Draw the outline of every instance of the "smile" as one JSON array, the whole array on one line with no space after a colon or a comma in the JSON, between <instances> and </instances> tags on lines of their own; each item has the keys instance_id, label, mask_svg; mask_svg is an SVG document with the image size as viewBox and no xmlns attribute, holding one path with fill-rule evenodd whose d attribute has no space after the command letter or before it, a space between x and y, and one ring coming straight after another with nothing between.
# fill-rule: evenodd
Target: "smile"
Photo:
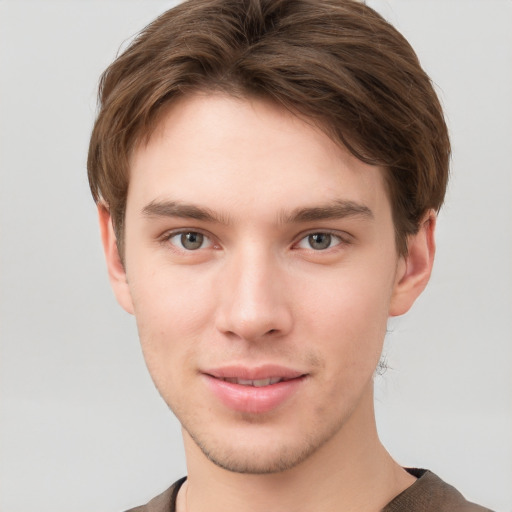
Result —
<instances>
[{"instance_id":1,"label":"smile","mask_svg":"<svg viewBox=\"0 0 512 512\"><path fill-rule=\"evenodd\" d=\"M262 387L271 385L287 380L291 380L280 377L276 377L261 379L252 380L248 379L244 379L233 377L228 377L226 378L222 378L223 381L244 386Z\"/></svg>"},{"instance_id":2,"label":"smile","mask_svg":"<svg viewBox=\"0 0 512 512\"><path fill-rule=\"evenodd\" d=\"M232 411L253 414L261 414L270 412L289 403L298 392L303 388L304 382L308 380L308 375L292 369L273 366L267 366L254 369L250 369L243 367L229 367L204 372L203 376L213 398L222 406Z\"/></svg>"}]
</instances>

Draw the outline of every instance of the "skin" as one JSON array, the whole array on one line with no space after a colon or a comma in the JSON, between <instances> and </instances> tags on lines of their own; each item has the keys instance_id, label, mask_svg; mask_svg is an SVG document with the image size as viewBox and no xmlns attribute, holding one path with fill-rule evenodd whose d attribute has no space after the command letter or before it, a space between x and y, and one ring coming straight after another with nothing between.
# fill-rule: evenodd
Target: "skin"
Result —
<instances>
[{"instance_id":1,"label":"skin","mask_svg":"<svg viewBox=\"0 0 512 512\"><path fill-rule=\"evenodd\" d=\"M179 493L178 510L303 510L311 510L312 503L320 510L378 510L415 480L390 458L378 439L373 412L373 375L381 353L388 317L405 313L425 286L430 275L434 253L434 212L428 212L417 234L409 238L407 257L397 255L391 211L382 168L366 165L328 138L320 129L269 102L253 99L242 100L219 94L197 94L180 99L169 108L148 143L137 148L132 155L126 215L124 265L120 259L107 207L99 206L100 223L111 283L120 305L136 317L143 353L156 387L182 424L188 467L188 481ZM227 365L255 368L271 364L292 369L304 376L292 395L267 412L236 411L219 401L207 384L204 372ZM195 233L187 240L183 232Z\"/></svg>"}]
</instances>

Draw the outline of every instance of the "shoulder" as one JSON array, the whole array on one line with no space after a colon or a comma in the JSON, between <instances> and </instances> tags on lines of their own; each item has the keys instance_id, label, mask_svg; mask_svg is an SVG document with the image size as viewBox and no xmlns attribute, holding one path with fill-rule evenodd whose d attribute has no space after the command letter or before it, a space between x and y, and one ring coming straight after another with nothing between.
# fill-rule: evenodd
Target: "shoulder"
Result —
<instances>
[{"instance_id":1,"label":"shoulder","mask_svg":"<svg viewBox=\"0 0 512 512\"><path fill-rule=\"evenodd\" d=\"M384 508L382 512L452 512L491 512L490 510L475 504L467 501L460 492L450 485L445 482L432 472L422 469L407 469L408 472L417 477L416 482L396 497Z\"/></svg>"},{"instance_id":2,"label":"shoulder","mask_svg":"<svg viewBox=\"0 0 512 512\"><path fill-rule=\"evenodd\" d=\"M492 512L491 510L467 501L460 492L430 471L421 469L407 469L410 473L417 477L416 482L396 497L384 508L381 512ZM176 497L181 486L187 478L185 477L176 482L168 489L144 505L133 508L125 512L175 512Z\"/></svg>"},{"instance_id":3,"label":"shoulder","mask_svg":"<svg viewBox=\"0 0 512 512\"><path fill-rule=\"evenodd\" d=\"M145 505L138 506L125 512L175 512L175 507L176 497L181 486L187 478L184 477L175 482L172 486L162 493L154 498Z\"/></svg>"}]
</instances>

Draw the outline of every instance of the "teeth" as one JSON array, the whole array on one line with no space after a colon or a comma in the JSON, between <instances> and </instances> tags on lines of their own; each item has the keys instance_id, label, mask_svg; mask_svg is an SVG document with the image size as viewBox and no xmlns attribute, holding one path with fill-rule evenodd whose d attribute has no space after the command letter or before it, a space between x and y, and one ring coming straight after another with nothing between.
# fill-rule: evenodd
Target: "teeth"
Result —
<instances>
[{"instance_id":1,"label":"teeth","mask_svg":"<svg viewBox=\"0 0 512 512\"><path fill-rule=\"evenodd\" d=\"M255 385L254 382L262 382L260 381L256 381L245 379L235 379L235 383L246 386L251 386Z\"/></svg>"},{"instance_id":2,"label":"teeth","mask_svg":"<svg viewBox=\"0 0 512 512\"><path fill-rule=\"evenodd\" d=\"M227 382L233 383L245 386L249 386L260 387L271 385L279 382L285 379L278 377L272 377L274 378L261 379L251 380L247 379L231 378L224 378L223 380Z\"/></svg>"},{"instance_id":3,"label":"teeth","mask_svg":"<svg viewBox=\"0 0 512 512\"><path fill-rule=\"evenodd\" d=\"M254 380L251 384L255 387L261 387L266 386L271 384L271 380L270 378L268 379L264 379Z\"/></svg>"}]
</instances>

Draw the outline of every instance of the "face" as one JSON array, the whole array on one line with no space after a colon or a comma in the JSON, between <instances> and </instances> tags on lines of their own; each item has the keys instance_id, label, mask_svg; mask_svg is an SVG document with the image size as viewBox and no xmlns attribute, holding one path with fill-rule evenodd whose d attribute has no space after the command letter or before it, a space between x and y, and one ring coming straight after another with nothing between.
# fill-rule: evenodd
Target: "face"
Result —
<instances>
[{"instance_id":1,"label":"face","mask_svg":"<svg viewBox=\"0 0 512 512\"><path fill-rule=\"evenodd\" d=\"M295 466L327 444L337 442L349 422L366 421L371 402L373 373L380 357L388 315L401 313L400 290L407 274L407 263L397 255L391 212L382 169L361 163L316 128L275 105L258 100L237 100L226 96L197 94L172 105L148 144L137 149L132 159L125 229L125 271L118 265L111 275L119 301L130 312L135 314L146 363L160 393L180 421L188 437L217 465L238 472L264 473L284 470Z\"/></svg>"}]
</instances>

